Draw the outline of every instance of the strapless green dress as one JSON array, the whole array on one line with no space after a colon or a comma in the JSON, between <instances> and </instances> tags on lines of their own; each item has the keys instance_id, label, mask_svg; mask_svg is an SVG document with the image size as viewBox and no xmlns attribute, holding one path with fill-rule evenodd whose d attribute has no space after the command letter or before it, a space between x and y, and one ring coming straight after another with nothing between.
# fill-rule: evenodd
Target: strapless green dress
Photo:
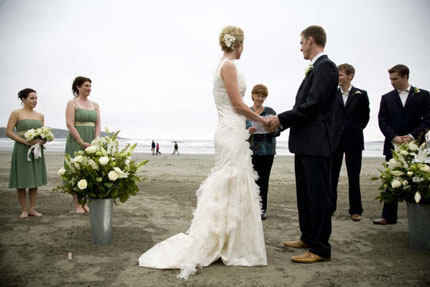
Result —
<instances>
[{"instance_id":1,"label":"strapless green dress","mask_svg":"<svg viewBox=\"0 0 430 287\"><path fill-rule=\"evenodd\" d=\"M42 157L34 160L34 155L32 152L30 156L31 161L28 161L27 154L30 146L21 143L15 142L12 155L9 182L9 188L17 188L21 189L30 188L34 188L48 184L47 183L47 179L45 159L43 149L42 150ZM16 127L17 133L23 133L28 130L34 128L34 129L42 127L42 122L39 120L25 119L17 122ZM19 135L23 138L24 138L24 135Z\"/></svg>"},{"instance_id":2,"label":"strapless green dress","mask_svg":"<svg viewBox=\"0 0 430 287\"><path fill-rule=\"evenodd\" d=\"M97 114L96 110L90 110L78 108L75 111L75 126L80 136L84 142L91 143L95 138L95 124L97 121ZM67 138L65 152L73 157L76 151L82 150L82 148L76 141L70 133Z\"/></svg>"}]
</instances>

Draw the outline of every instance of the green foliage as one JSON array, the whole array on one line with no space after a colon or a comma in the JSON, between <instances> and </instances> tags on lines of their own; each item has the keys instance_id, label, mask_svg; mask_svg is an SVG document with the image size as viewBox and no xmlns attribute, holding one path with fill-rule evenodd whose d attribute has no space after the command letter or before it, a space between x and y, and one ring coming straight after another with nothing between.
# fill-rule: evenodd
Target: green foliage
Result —
<instances>
[{"instance_id":1,"label":"green foliage","mask_svg":"<svg viewBox=\"0 0 430 287\"><path fill-rule=\"evenodd\" d=\"M135 196L139 191L137 183L146 179L137 173L149 160L138 162L130 157L138 144L128 144L122 149L119 148L118 135L119 131L110 133L106 128L107 136L95 139L85 151L76 151L73 158L67 154L65 156L65 166L57 172L64 182L52 190L76 194L80 204L85 205L90 199L101 199L106 198L119 199L123 204L131 196Z\"/></svg>"}]
</instances>

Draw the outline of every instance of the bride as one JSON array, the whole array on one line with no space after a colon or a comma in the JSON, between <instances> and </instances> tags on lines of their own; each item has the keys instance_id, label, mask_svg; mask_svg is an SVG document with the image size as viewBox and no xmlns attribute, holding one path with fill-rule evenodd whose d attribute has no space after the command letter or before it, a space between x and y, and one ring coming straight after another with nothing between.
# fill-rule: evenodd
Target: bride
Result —
<instances>
[{"instance_id":1,"label":"bride","mask_svg":"<svg viewBox=\"0 0 430 287\"><path fill-rule=\"evenodd\" d=\"M260 200L257 186L255 182L256 174L253 169L251 161L251 152L247 140L249 134L245 127L245 118L265 126L266 122L249 108L242 100L246 87L242 74L238 71L234 60L239 59L243 50L244 33L240 27L228 26L221 31L219 42L224 53L215 72L213 93L219 117L219 121L215 133L215 165L209 175L196 192L197 198L197 205L191 225L186 234L180 233L160 242L139 257L139 266L161 269L182 269L178 277L186 279L200 268L207 266L216 261L220 258L225 265L243 266L258 266L267 265L266 253L261 216Z\"/></svg>"}]
</instances>

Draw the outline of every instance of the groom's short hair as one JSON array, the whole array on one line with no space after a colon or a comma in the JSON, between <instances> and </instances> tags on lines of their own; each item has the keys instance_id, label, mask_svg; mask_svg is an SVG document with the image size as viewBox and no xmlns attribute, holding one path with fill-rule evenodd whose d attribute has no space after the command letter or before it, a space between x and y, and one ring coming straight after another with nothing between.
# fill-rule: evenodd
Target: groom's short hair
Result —
<instances>
[{"instance_id":1,"label":"groom's short hair","mask_svg":"<svg viewBox=\"0 0 430 287\"><path fill-rule=\"evenodd\" d=\"M409 74L410 72L408 67L402 64L399 64L394 66L388 70L389 74L396 73L401 77L404 77L402 76L407 75L408 80L409 78Z\"/></svg>"},{"instance_id":2,"label":"groom's short hair","mask_svg":"<svg viewBox=\"0 0 430 287\"><path fill-rule=\"evenodd\" d=\"M324 49L326 42L326 38L327 40L326 34L324 30L321 26L313 25L306 28L306 29L302 31L301 35L306 39L307 39L310 37L312 37L317 45L323 47Z\"/></svg>"}]
</instances>

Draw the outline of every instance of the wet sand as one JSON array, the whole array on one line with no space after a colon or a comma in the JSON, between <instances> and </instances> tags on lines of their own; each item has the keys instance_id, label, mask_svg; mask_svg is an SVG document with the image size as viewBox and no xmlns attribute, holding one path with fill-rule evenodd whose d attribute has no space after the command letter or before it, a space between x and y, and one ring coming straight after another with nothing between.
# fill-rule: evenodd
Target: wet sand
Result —
<instances>
[{"instance_id":1,"label":"wet sand","mask_svg":"<svg viewBox=\"0 0 430 287\"><path fill-rule=\"evenodd\" d=\"M380 166L383 158L364 158L361 176L362 197L364 211L361 222L353 222L348 215L348 199L346 169L342 168L339 185L338 208L332 219L333 230L331 238L332 250L332 261L307 265L291 263L290 256L301 254L301 250L282 247L283 241L299 238L298 217L296 208L293 157L276 156L270 181L267 221L263 221L268 260L268 267L229 267L217 262L193 275L186 281L177 279L178 270L158 270L138 267L138 259L141 254L156 243L188 228L196 202L195 192L212 167L214 157L210 155L161 155L137 154L137 159L150 159L142 173L149 179L140 184L140 193L125 203L114 206L113 225L113 243L105 246L92 245L89 224L89 216L75 214L71 195L51 191L59 182L56 172L63 164L63 153L46 153L49 185L39 188L37 208L45 216L38 218L19 219L20 210L15 190L7 189L10 163L10 152L0 152L0 258L0 286L322 286L430 286L430 252L410 250L406 207L404 203L399 204L399 224L379 227L370 222L381 214L381 204L376 200L378 183L370 180ZM73 260L68 260L67 252L72 252Z\"/></svg>"}]
</instances>

